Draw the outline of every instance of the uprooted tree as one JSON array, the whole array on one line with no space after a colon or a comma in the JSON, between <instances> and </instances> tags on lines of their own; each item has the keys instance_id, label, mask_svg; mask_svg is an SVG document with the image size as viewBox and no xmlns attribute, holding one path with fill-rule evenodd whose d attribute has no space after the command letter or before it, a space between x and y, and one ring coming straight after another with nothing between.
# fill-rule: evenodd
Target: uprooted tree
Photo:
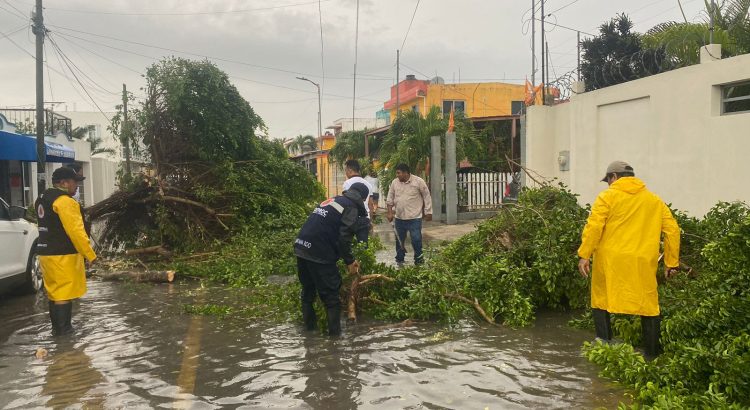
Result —
<instances>
[{"instance_id":1,"label":"uprooted tree","mask_svg":"<svg viewBox=\"0 0 750 410\"><path fill-rule=\"evenodd\" d=\"M226 74L210 62L170 58L149 67L146 74L146 98L130 111L129 123L131 146L138 148L145 163L137 175L123 175L120 190L88 210L90 218L105 221L101 239L107 243L135 247L186 249L196 248L212 241L225 239L234 232L254 228L285 227L305 216L309 205L322 197L322 188L305 169L289 161L283 146L264 137L265 124L230 82Z\"/></svg>"}]
</instances>

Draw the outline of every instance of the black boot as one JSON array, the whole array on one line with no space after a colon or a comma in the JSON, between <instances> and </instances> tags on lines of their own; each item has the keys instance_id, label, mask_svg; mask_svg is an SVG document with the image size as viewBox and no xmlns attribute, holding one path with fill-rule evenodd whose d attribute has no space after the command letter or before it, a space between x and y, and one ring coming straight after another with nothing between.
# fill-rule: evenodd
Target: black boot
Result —
<instances>
[{"instance_id":1,"label":"black boot","mask_svg":"<svg viewBox=\"0 0 750 410\"><path fill-rule=\"evenodd\" d=\"M65 304L57 304L53 301L49 301L49 313L52 325L52 336L58 336L73 333L72 320L72 301Z\"/></svg>"},{"instance_id":2,"label":"black boot","mask_svg":"<svg viewBox=\"0 0 750 410\"><path fill-rule=\"evenodd\" d=\"M311 331L317 329L317 317L312 303L306 303L302 302L302 313L304 325L306 330Z\"/></svg>"},{"instance_id":3,"label":"black boot","mask_svg":"<svg viewBox=\"0 0 750 410\"><path fill-rule=\"evenodd\" d=\"M660 341L660 330L661 316L641 316L641 320L643 336L643 346L646 359L653 359L662 353Z\"/></svg>"},{"instance_id":4,"label":"black boot","mask_svg":"<svg viewBox=\"0 0 750 410\"><path fill-rule=\"evenodd\" d=\"M327 314L328 332L329 336L339 336L341 333L341 325L340 321L341 311L341 306L336 306L327 308Z\"/></svg>"},{"instance_id":5,"label":"black boot","mask_svg":"<svg viewBox=\"0 0 750 410\"><path fill-rule=\"evenodd\" d=\"M595 327L596 337L606 342L611 341L612 337L612 332L610 320L610 315L607 311L600 309L592 308L592 315Z\"/></svg>"}]
</instances>

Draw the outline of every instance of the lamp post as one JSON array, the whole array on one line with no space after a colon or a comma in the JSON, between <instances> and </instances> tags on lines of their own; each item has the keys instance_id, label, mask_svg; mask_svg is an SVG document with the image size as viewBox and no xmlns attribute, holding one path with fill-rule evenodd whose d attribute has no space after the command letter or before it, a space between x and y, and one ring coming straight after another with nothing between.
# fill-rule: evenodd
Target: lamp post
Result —
<instances>
[{"instance_id":1,"label":"lamp post","mask_svg":"<svg viewBox=\"0 0 750 410\"><path fill-rule=\"evenodd\" d=\"M322 150L323 146L321 122L321 98L320 85L304 77L295 77L300 80L309 82L316 86L318 95L318 131L319 149Z\"/></svg>"}]
</instances>

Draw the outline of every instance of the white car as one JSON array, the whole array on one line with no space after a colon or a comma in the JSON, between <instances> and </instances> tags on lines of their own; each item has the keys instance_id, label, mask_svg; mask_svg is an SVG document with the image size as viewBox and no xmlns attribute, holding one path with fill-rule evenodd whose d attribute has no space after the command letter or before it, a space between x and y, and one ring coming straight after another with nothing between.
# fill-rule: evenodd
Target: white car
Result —
<instances>
[{"instance_id":1,"label":"white car","mask_svg":"<svg viewBox=\"0 0 750 410\"><path fill-rule=\"evenodd\" d=\"M36 245L38 237L38 229L35 224L23 219L26 211L24 207L10 206L0 197L0 293L5 293L18 288L25 293L34 293L40 290L44 284L36 250Z\"/></svg>"}]
</instances>

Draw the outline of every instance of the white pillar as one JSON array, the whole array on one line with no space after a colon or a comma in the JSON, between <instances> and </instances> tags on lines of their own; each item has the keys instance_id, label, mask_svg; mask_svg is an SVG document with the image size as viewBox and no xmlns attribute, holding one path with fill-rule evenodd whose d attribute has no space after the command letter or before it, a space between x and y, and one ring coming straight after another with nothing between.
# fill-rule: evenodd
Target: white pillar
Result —
<instances>
[{"instance_id":1,"label":"white pillar","mask_svg":"<svg viewBox=\"0 0 750 410\"><path fill-rule=\"evenodd\" d=\"M457 198L456 151L456 136L454 132L448 132L446 135L446 224L457 224L457 209L458 205Z\"/></svg>"}]
</instances>

